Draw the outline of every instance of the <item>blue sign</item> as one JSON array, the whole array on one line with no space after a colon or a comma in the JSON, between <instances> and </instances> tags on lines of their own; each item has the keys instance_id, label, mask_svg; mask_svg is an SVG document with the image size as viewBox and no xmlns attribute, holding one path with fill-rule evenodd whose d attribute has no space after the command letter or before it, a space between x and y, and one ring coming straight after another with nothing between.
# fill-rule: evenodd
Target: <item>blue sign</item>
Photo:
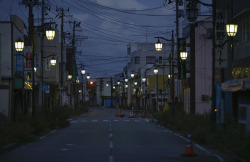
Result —
<instances>
[{"instance_id":1,"label":"blue sign","mask_svg":"<svg viewBox=\"0 0 250 162\"><path fill-rule=\"evenodd\" d=\"M24 50L20 52L16 51L16 73L24 73Z\"/></svg>"},{"instance_id":2,"label":"blue sign","mask_svg":"<svg viewBox=\"0 0 250 162\"><path fill-rule=\"evenodd\" d=\"M45 93L49 93L50 89L49 84L48 86L45 82L42 87L42 91L45 91Z\"/></svg>"}]
</instances>

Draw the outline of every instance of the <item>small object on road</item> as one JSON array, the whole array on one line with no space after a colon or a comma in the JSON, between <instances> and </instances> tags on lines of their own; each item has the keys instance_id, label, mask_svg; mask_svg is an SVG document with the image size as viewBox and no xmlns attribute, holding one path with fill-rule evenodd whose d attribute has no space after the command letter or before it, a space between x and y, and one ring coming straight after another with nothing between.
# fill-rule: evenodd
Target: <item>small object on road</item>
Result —
<instances>
[{"instance_id":1,"label":"small object on road","mask_svg":"<svg viewBox=\"0 0 250 162\"><path fill-rule=\"evenodd\" d=\"M189 133L187 137L188 137L188 141L186 146L185 153L183 156L196 156L196 154L194 153L192 141L191 139L192 135Z\"/></svg>"},{"instance_id":2,"label":"small object on road","mask_svg":"<svg viewBox=\"0 0 250 162\"><path fill-rule=\"evenodd\" d=\"M133 106L132 105L132 110L130 112L130 118L134 118L133 110L134 110Z\"/></svg>"}]
</instances>

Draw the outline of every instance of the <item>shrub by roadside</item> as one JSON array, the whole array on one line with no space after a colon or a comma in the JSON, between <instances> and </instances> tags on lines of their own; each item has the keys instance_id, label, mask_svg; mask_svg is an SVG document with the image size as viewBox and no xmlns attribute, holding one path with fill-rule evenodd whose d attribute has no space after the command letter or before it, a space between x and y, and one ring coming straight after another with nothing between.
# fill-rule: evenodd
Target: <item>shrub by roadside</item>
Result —
<instances>
[{"instance_id":1,"label":"shrub by roadside","mask_svg":"<svg viewBox=\"0 0 250 162\"><path fill-rule=\"evenodd\" d=\"M235 154L244 158L250 162L250 156L249 152L250 148L250 134L248 134L237 127L227 127L218 124L215 129L211 129L211 124L210 115L200 115L186 114L183 110L182 105L178 105L176 107L175 116L171 110L169 110L166 112L158 112L154 114L155 117L158 121L158 123L173 130L178 131L186 135L191 132L192 136L192 140L196 141L197 143L204 144L210 147L223 152L230 155Z\"/></svg>"},{"instance_id":2,"label":"shrub by roadside","mask_svg":"<svg viewBox=\"0 0 250 162\"><path fill-rule=\"evenodd\" d=\"M18 114L15 120L14 121L10 121L5 117L2 115L0 115L0 148L11 143L21 143L30 142L38 139L41 135L45 134L50 130L54 129L63 128L69 125L69 123L67 119L74 116L77 116L83 113L88 112L88 105L80 104L74 109L74 108L58 106L49 109L39 110L37 111L35 116L33 117L29 114Z\"/></svg>"}]
</instances>

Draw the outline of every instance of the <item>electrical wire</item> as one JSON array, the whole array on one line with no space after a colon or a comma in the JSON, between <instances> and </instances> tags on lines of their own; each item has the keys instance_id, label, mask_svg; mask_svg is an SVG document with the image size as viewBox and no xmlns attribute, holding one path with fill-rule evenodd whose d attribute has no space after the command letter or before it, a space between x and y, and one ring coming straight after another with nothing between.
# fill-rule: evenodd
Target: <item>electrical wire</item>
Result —
<instances>
[{"instance_id":1,"label":"electrical wire","mask_svg":"<svg viewBox=\"0 0 250 162\"><path fill-rule=\"evenodd\" d=\"M95 7L106 10L111 11L113 11L123 13L136 15L151 16L165 16L163 17L170 16L175 16L174 14L168 15L162 15L148 14L136 13L134 12L143 11L155 10L158 9L163 8L163 6L153 8L149 9L141 10L127 10L114 8L106 6L101 5L93 2L89 3L84 2L86 3L82 2L84 1L77 0L77 1L82 3L83 4L88 4Z\"/></svg>"},{"instance_id":2,"label":"electrical wire","mask_svg":"<svg viewBox=\"0 0 250 162\"><path fill-rule=\"evenodd\" d=\"M7 15L5 20L7 21L8 17L9 17L12 10L14 0L12 0L12 2L8 15Z\"/></svg>"}]
</instances>

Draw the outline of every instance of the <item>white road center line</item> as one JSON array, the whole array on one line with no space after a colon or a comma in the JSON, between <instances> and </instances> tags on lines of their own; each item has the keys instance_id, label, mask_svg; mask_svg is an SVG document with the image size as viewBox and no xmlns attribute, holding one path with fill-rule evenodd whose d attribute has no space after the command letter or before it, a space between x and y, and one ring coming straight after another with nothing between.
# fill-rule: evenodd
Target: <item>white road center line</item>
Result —
<instances>
[{"instance_id":1,"label":"white road center line","mask_svg":"<svg viewBox=\"0 0 250 162\"><path fill-rule=\"evenodd\" d=\"M114 142L110 141L110 148L113 148L113 143Z\"/></svg>"},{"instance_id":2,"label":"white road center line","mask_svg":"<svg viewBox=\"0 0 250 162\"><path fill-rule=\"evenodd\" d=\"M114 156L109 156L109 162L114 162L113 157Z\"/></svg>"}]
</instances>

